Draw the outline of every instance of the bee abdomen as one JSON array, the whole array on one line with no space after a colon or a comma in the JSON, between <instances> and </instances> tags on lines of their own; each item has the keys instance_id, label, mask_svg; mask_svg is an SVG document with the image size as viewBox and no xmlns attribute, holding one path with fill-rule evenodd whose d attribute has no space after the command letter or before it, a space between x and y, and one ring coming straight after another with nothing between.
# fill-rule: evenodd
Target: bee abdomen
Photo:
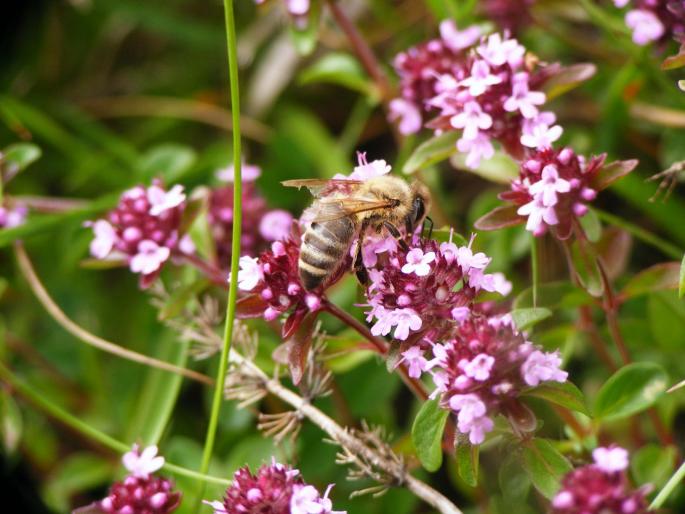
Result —
<instances>
[{"instance_id":1,"label":"bee abdomen","mask_svg":"<svg viewBox=\"0 0 685 514\"><path fill-rule=\"evenodd\" d=\"M354 224L349 218L343 217L337 219L319 223L313 223L305 233L301 248L298 266L301 281L306 290L313 290L326 281L338 268L349 248L354 231Z\"/></svg>"}]
</instances>

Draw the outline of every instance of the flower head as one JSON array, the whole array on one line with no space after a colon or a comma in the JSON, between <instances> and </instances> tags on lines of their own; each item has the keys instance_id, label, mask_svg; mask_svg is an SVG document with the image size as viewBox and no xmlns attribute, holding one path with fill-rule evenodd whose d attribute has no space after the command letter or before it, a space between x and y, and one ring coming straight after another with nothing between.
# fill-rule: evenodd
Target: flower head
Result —
<instances>
[{"instance_id":1,"label":"flower head","mask_svg":"<svg viewBox=\"0 0 685 514\"><path fill-rule=\"evenodd\" d=\"M9 205L4 206L0 205L0 229L5 228L12 228L23 224L28 213L26 206L19 204Z\"/></svg>"},{"instance_id":2,"label":"flower head","mask_svg":"<svg viewBox=\"0 0 685 514\"><path fill-rule=\"evenodd\" d=\"M642 46L652 43L664 43L672 39L683 41L685 37L685 3L681 0L614 0L614 4L620 8L630 5L630 9L625 13L625 23L632 31L632 38L635 43Z\"/></svg>"},{"instance_id":3,"label":"flower head","mask_svg":"<svg viewBox=\"0 0 685 514\"><path fill-rule=\"evenodd\" d=\"M165 461L164 457L157 455L158 451L157 446L151 446L147 447L141 452L139 447L136 443L131 450L123 455L122 462L131 475L138 478L147 478L150 474L154 473L163 467Z\"/></svg>"}]
</instances>

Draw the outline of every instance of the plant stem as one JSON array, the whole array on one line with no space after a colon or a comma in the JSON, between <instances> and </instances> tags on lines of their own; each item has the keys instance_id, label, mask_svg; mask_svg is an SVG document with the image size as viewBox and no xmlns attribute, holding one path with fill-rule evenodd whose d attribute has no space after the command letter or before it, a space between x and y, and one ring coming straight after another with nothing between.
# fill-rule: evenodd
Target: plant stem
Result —
<instances>
[{"instance_id":1,"label":"plant stem","mask_svg":"<svg viewBox=\"0 0 685 514\"><path fill-rule=\"evenodd\" d=\"M125 453L131 449L128 445L108 435L89 425L77 417L67 412L60 407L48 400L30 386L17 378L4 364L0 362L0 379L38 408L71 429L119 453ZM200 473L169 463L165 463L164 469L175 474L203 481L225 485L230 485L230 481Z\"/></svg>"},{"instance_id":2,"label":"plant stem","mask_svg":"<svg viewBox=\"0 0 685 514\"><path fill-rule=\"evenodd\" d=\"M193 380L209 385L214 383L212 378L192 370L185 368L130 350L112 342L99 337L89 332L71 320L66 315L53 300L39 279L21 242L17 241L14 246L18 264L32 291L51 317L68 332L83 342L101 350L125 359L169 372L179 374Z\"/></svg>"},{"instance_id":3,"label":"plant stem","mask_svg":"<svg viewBox=\"0 0 685 514\"><path fill-rule=\"evenodd\" d=\"M224 0L225 27L226 31L232 119L233 123L233 153L234 183L231 261L231 270L222 349L217 374L209 422L206 435L200 472L205 475L209 467L214 446L230 351L232 340L236 308L238 269L240 254L242 215L241 141L240 122L240 103L236 37L233 6L233 0ZM204 495L205 487L202 484L197 500L198 508Z\"/></svg>"},{"instance_id":4,"label":"plant stem","mask_svg":"<svg viewBox=\"0 0 685 514\"><path fill-rule=\"evenodd\" d=\"M649 506L649 509L659 509L674 490L685 478L685 462L683 462L657 495Z\"/></svg>"},{"instance_id":5,"label":"plant stem","mask_svg":"<svg viewBox=\"0 0 685 514\"><path fill-rule=\"evenodd\" d=\"M538 249L537 238L531 234L531 264L532 284L533 308L537 308L537 302L539 282L539 270Z\"/></svg>"}]
</instances>

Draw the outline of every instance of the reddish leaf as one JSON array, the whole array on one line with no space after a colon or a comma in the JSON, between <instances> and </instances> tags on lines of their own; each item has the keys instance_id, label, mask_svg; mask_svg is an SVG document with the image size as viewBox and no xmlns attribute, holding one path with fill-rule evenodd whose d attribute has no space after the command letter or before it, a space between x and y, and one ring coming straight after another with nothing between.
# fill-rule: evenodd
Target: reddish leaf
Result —
<instances>
[{"instance_id":1,"label":"reddish leaf","mask_svg":"<svg viewBox=\"0 0 685 514\"><path fill-rule=\"evenodd\" d=\"M635 297L652 292L666 290L676 290L679 288L680 270L680 262L668 262L652 266L635 275L625 286L621 292L622 300Z\"/></svg>"},{"instance_id":2,"label":"reddish leaf","mask_svg":"<svg viewBox=\"0 0 685 514\"><path fill-rule=\"evenodd\" d=\"M287 318L282 328L282 339L286 340L290 339L299 327L300 324L308 311L301 309L297 309Z\"/></svg>"},{"instance_id":3,"label":"reddish leaf","mask_svg":"<svg viewBox=\"0 0 685 514\"><path fill-rule=\"evenodd\" d=\"M518 225L524 222L526 219L516 213L518 206L502 206L494 209L477 220L474 225L476 229L487 231L496 230L507 227Z\"/></svg>"},{"instance_id":4,"label":"reddish leaf","mask_svg":"<svg viewBox=\"0 0 685 514\"><path fill-rule=\"evenodd\" d=\"M267 303L259 295L254 294L238 299L236 303L236 315L238 319L256 318L262 316L267 307Z\"/></svg>"},{"instance_id":5,"label":"reddish leaf","mask_svg":"<svg viewBox=\"0 0 685 514\"><path fill-rule=\"evenodd\" d=\"M604 229L601 239L595 245L596 250L603 263L610 279L614 280L620 276L625 270L627 265L630 252L632 245L632 239L629 233L617 227L609 227Z\"/></svg>"},{"instance_id":6,"label":"reddish leaf","mask_svg":"<svg viewBox=\"0 0 685 514\"><path fill-rule=\"evenodd\" d=\"M317 312L308 312L298 324L297 329L287 343L288 351L288 360L292 381L296 386L301 380L306 366L308 353L311 345L314 329L314 323L317 317Z\"/></svg>"},{"instance_id":7,"label":"reddish leaf","mask_svg":"<svg viewBox=\"0 0 685 514\"><path fill-rule=\"evenodd\" d=\"M681 45L678 53L665 59L660 67L664 70L669 70L674 69L685 66L685 43Z\"/></svg>"},{"instance_id":8,"label":"reddish leaf","mask_svg":"<svg viewBox=\"0 0 685 514\"><path fill-rule=\"evenodd\" d=\"M613 183L631 172L638 165L638 160L632 159L633 160L619 161L615 161L602 167L598 174L593 179L591 185L595 190L600 191L605 189Z\"/></svg>"},{"instance_id":9,"label":"reddish leaf","mask_svg":"<svg viewBox=\"0 0 685 514\"><path fill-rule=\"evenodd\" d=\"M559 96L576 87L596 74L596 65L588 63L577 64L561 68L558 72L550 77L543 85L543 90L547 95L548 100Z\"/></svg>"}]
</instances>

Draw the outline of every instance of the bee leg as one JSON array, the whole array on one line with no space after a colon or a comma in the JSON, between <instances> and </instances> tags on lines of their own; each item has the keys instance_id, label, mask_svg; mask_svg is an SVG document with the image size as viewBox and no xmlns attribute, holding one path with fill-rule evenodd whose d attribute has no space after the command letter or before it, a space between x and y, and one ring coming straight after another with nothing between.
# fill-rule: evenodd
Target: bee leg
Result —
<instances>
[{"instance_id":1,"label":"bee leg","mask_svg":"<svg viewBox=\"0 0 685 514\"><path fill-rule=\"evenodd\" d=\"M383 224L388 231L397 241L403 251L408 252L409 248L405 240L403 239L401 234L397 228L392 224L384 220Z\"/></svg>"},{"instance_id":2,"label":"bee leg","mask_svg":"<svg viewBox=\"0 0 685 514\"><path fill-rule=\"evenodd\" d=\"M363 262L362 253L361 249L362 245L358 244L356 249L354 261L354 268L356 277L358 281L361 285L365 287L368 285L369 279L368 272Z\"/></svg>"},{"instance_id":3,"label":"bee leg","mask_svg":"<svg viewBox=\"0 0 685 514\"><path fill-rule=\"evenodd\" d=\"M425 229L425 225L428 224L429 228L428 235L428 239L431 239L434 226L434 223L431 217L426 216L425 220L424 221L424 226L422 230L422 234Z\"/></svg>"}]
</instances>

